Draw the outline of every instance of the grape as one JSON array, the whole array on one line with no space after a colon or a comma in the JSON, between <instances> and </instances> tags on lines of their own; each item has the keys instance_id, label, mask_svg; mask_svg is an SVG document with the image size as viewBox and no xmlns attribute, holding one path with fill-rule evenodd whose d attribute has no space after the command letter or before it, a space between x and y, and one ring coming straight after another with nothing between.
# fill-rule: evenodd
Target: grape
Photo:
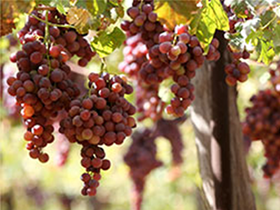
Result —
<instances>
[{"instance_id":1,"label":"grape","mask_svg":"<svg viewBox=\"0 0 280 210\"><path fill-rule=\"evenodd\" d=\"M134 21L134 24L139 27L140 26L144 25L145 19L146 21L146 16L142 15L141 16L137 16Z\"/></svg>"},{"instance_id":2,"label":"grape","mask_svg":"<svg viewBox=\"0 0 280 210\"><path fill-rule=\"evenodd\" d=\"M44 65L46 64L42 65L38 68L38 72L40 75L45 76L49 73L49 69L48 65Z\"/></svg>"},{"instance_id":3,"label":"grape","mask_svg":"<svg viewBox=\"0 0 280 210\"><path fill-rule=\"evenodd\" d=\"M169 42L164 42L160 44L159 47L160 52L165 54L165 53L169 52L169 51L172 47L171 43Z\"/></svg>"},{"instance_id":4,"label":"grape","mask_svg":"<svg viewBox=\"0 0 280 210\"><path fill-rule=\"evenodd\" d=\"M193 48L192 53L195 55L193 56L198 56L202 55L203 51L202 51L201 47L197 46Z\"/></svg>"},{"instance_id":5,"label":"grape","mask_svg":"<svg viewBox=\"0 0 280 210\"><path fill-rule=\"evenodd\" d=\"M240 62L237 67L241 74L248 74L250 72L250 68L248 64L244 62Z\"/></svg>"},{"instance_id":6,"label":"grape","mask_svg":"<svg viewBox=\"0 0 280 210\"><path fill-rule=\"evenodd\" d=\"M82 59L79 59L78 63L80 66L85 67L87 65L88 61L88 60L84 58L80 58Z\"/></svg>"},{"instance_id":7,"label":"grape","mask_svg":"<svg viewBox=\"0 0 280 210\"><path fill-rule=\"evenodd\" d=\"M64 36L65 40L69 43L73 43L76 39L77 37L77 33L73 31L69 31L65 33Z\"/></svg>"},{"instance_id":8,"label":"grape","mask_svg":"<svg viewBox=\"0 0 280 210\"><path fill-rule=\"evenodd\" d=\"M136 7L132 7L127 10L127 13L131 18L135 19L140 13L139 9Z\"/></svg>"},{"instance_id":9,"label":"grape","mask_svg":"<svg viewBox=\"0 0 280 210\"><path fill-rule=\"evenodd\" d=\"M187 44L189 43L190 39L190 35L187 33L183 33L179 35L179 40L184 43Z\"/></svg>"},{"instance_id":10,"label":"grape","mask_svg":"<svg viewBox=\"0 0 280 210\"><path fill-rule=\"evenodd\" d=\"M157 14L153 12L150 12L148 15L148 20L153 23L155 23L157 19Z\"/></svg>"},{"instance_id":11,"label":"grape","mask_svg":"<svg viewBox=\"0 0 280 210\"><path fill-rule=\"evenodd\" d=\"M30 56L30 60L32 63L37 64L41 62L43 58L43 55L39 52L33 52Z\"/></svg>"},{"instance_id":12,"label":"grape","mask_svg":"<svg viewBox=\"0 0 280 210\"><path fill-rule=\"evenodd\" d=\"M63 79L63 77L62 70L58 69L54 69L51 73L50 78L53 82L57 83L62 81Z\"/></svg>"},{"instance_id":13,"label":"grape","mask_svg":"<svg viewBox=\"0 0 280 210\"><path fill-rule=\"evenodd\" d=\"M61 50L59 46L52 46L49 51L49 53L52 57L57 58L60 54Z\"/></svg>"}]
</instances>

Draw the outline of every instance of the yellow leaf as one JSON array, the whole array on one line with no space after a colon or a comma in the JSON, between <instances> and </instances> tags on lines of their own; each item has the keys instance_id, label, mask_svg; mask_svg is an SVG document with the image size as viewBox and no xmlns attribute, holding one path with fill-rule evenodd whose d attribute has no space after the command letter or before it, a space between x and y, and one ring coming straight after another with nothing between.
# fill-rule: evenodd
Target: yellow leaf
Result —
<instances>
[{"instance_id":1,"label":"yellow leaf","mask_svg":"<svg viewBox=\"0 0 280 210\"><path fill-rule=\"evenodd\" d=\"M91 20L92 17L90 13L86 10L82 8L73 7L68 10L66 18L69 24L70 24L76 27L77 31L80 33L87 33L89 28L89 24Z\"/></svg>"},{"instance_id":2,"label":"yellow leaf","mask_svg":"<svg viewBox=\"0 0 280 210\"><path fill-rule=\"evenodd\" d=\"M199 7L197 6L200 1L201 0L174 0L172 1L163 1L165 2L160 1L156 3L156 12L161 22L163 22L169 29L173 29L176 25L183 24L189 24L192 20L199 9Z\"/></svg>"}]
</instances>

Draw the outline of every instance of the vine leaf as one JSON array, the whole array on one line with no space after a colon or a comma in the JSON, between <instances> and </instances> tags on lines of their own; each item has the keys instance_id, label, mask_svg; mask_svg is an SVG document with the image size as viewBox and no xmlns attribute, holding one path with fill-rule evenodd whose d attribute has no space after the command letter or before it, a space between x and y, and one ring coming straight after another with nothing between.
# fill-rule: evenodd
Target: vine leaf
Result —
<instances>
[{"instance_id":1,"label":"vine leaf","mask_svg":"<svg viewBox=\"0 0 280 210\"><path fill-rule=\"evenodd\" d=\"M74 25L77 31L82 34L87 33L90 27L92 21L91 20L92 17L88 10L81 8L73 7L68 10L66 18L69 24Z\"/></svg>"},{"instance_id":2,"label":"vine leaf","mask_svg":"<svg viewBox=\"0 0 280 210\"><path fill-rule=\"evenodd\" d=\"M268 65L275 55L275 52L273 48L273 41L268 41L262 40L260 41L261 43L261 51L259 57L258 62L262 61L266 64Z\"/></svg>"},{"instance_id":3,"label":"vine leaf","mask_svg":"<svg viewBox=\"0 0 280 210\"><path fill-rule=\"evenodd\" d=\"M42 4L46 6L56 7L59 12L65 15L67 11L70 6L70 2L69 1L53 0L35 0L35 1L37 5Z\"/></svg>"},{"instance_id":4,"label":"vine leaf","mask_svg":"<svg viewBox=\"0 0 280 210\"><path fill-rule=\"evenodd\" d=\"M156 12L159 18L169 29L173 29L176 25L182 24L186 24L190 23L193 19L199 8L197 5L200 1L201 0L175 0L171 1L165 0L163 1L161 0L156 2L156 8L155 12Z\"/></svg>"},{"instance_id":5,"label":"vine leaf","mask_svg":"<svg viewBox=\"0 0 280 210\"><path fill-rule=\"evenodd\" d=\"M91 43L91 45L101 58L105 57L110 54L117 48L121 46L126 37L122 30L117 27L115 27L113 31L110 33L108 33L105 31L100 32Z\"/></svg>"},{"instance_id":6,"label":"vine leaf","mask_svg":"<svg viewBox=\"0 0 280 210\"><path fill-rule=\"evenodd\" d=\"M92 14L97 15L102 14L106 9L107 5L105 1L106 0L93 0L93 3L94 13Z\"/></svg>"},{"instance_id":7,"label":"vine leaf","mask_svg":"<svg viewBox=\"0 0 280 210\"><path fill-rule=\"evenodd\" d=\"M208 51L208 47L212 40L215 32L218 28L218 30L227 31L229 30L229 21L226 13L224 10L222 5L219 0L211 0L211 2L205 1L203 1L204 5L200 11L196 16L190 25L191 29L191 33L196 34L196 35L205 51L207 52Z\"/></svg>"},{"instance_id":8,"label":"vine leaf","mask_svg":"<svg viewBox=\"0 0 280 210\"><path fill-rule=\"evenodd\" d=\"M278 54L280 51L280 24L275 27L275 31L274 31L275 33L272 39L273 40L273 44L275 48L275 52Z\"/></svg>"}]
</instances>

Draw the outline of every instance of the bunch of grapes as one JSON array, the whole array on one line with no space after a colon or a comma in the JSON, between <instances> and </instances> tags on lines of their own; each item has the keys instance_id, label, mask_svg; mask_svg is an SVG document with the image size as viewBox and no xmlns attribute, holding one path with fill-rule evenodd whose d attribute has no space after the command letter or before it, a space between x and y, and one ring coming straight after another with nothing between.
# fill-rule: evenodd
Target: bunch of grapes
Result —
<instances>
[{"instance_id":1,"label":"bunch of grapes","mask_svg":"<svg viewBox=\"0 0 280 210\"><path fill-rule=\"evenodd\" d=\"M26 147L30 151L29 153L32 158L37 158L42 162L47 162L49 158L47 154L43 152L43 148L48 144L54 142L54 137L52 134L54 130L53 124L55 119L59 114L61 110L68 110L70 106L70 102L78 96L80 92L77 86L70 78L71 69L65 62L71 58L75 54L80 57L79 64L85 66L95 53L91 51L90 46L86 40L73 29L69 29L64 15L60 14L55 9L50 11L33 11L28 18L26 23L22 30L17 33L22 46L22 50L12 54L9 59L18 65L18 71L15 77L10 77L6 80L9 86L8 93L16 98L16 102L21 108L21 114L27 129L24 135L24 139L29 142Z\"/></svg>"},{"instance_id":2,"label":"bunch of grapes","mask_svg":"<svg viewBox=\"0 0 280 210\"><path fill-rule=\"evenodd\" d=\"M156 121L159 119L161 119L163 111L164 111L165 104L158 95L159 90L159 86L158 84L148 85L144 83L141 81L137 81L136 90L136 98L137 110L139 114L138 120L141 121L147 118L154 120L152 121Z\"/></svg>"},{"instance_id":3,"label":"bunch of grapes","mask_svg":"<svg viewBox=\"0 0 280 210\"><path fill-rule=\"evenodd\" d=\"M78 64L83 67L87 65L87 64L96 53L92 51L90 46L86 39L81 34L77 33L75 29L70 29L67 27L59 27L60 25L64 26L67 24L66 15L60 14L57 10L47 11L41 12L34 10L29 17L23 29L18 32L18 36L20 40L21 44L34 41L39 40L43 41L47 29L48 33L48 39L57 46L53 46L53 49L50 49L54 58L59 57L65 62L73 56L76 55L79 57ZM48 25L46 21L52 24L46 28L46 25Z\"/></svg>"},{"instance_id":4,"label":"bunch of grapes","mask_svg":"<svg viewBox=\"0 0 280 210\"><path fill-rule=\"evenodd\" d=\"M81 164L86 170L88 172L82 175L82 180L85 184L81 194L91 196L95 195L98 184L101 169L106 170L110 168L110 161L103 159L105 156L104 150L98 145L104 145L109 146L113 144L122 144L126 137L131 135L133 129L136 125L134 118L130 116L136 113L136 108L132 105L124 98L125 94L130 94L133 92L133 88L127 82L126 76L115 76L111 77L107 74L100 75L92 72L88 77L89 81L89 92L82 98L71 101L68 116L61 121L59 131L65 135L71 143L77 142L83 146L81 153L82 157Z\"/></svg>"},{"instance_id":5,"label":"bunch of grapes","mask_svg":"<svg viewBox=\"0 0 280 210\"><path fill-rule=\"evenodd\" d=\"M138 110L137 110L140 114L139 120L143 120L147 118L151 118L155 121L161 117L162 111L164 107L164 104L158 94L159 89L159 85L149 85L144 82L139 76L139 72L143 65L147 60L148 48L152 46L156 43L158 38L158 34L163 31L163 27L159 21L157 21L157 14L153 12L154 6L152 1L134 1L132 6L127 10L127 14L132 18L132 21L124 21L121 25L122 28L126 33L127 38L125 42L125 47L123 51L124 57L125 60L119 65L119 69L123 72L127 73L130 77L137 80L135 84L136 88L136 102Z\"/></svg>"},{"instance_id":6,"label":"bunch of grapes","mask_svg":"<svg viewBox=\"0 0 280 210\"><path fill-rule=\"evenodd\" d=\"M146 55L147 53L147 48L145 44L144 44L140 34L136 34L136 35L129 37L126 39L124 44L126 45L123 50L124 60L124 61L119 64L119 70L127 74L131 77L136 78L141 67L143 63L147 61Z\"/></svg>"},{"instance_id":7,"label":"bunch of grapes","mask_svg":"<svg viewBox=\"0 0 280 210\"><path fill-rule=\"evenodd\" d=\"M145 185L146 178L152 170L161 166L162 162L156 159L156 155L157 149L156 150L155 140L157 137L150 129L144 129L146 130L135 132L132 136L132 143L127 153L124 157L124 161L130 168L130 176L133 181L134 185L133 192L133 205L135 210L140 210L143 197L143 193Z\"/></svg>"},{"instance_id":8,"label":"bunch of grapes","mask_svg":"<svg viewBox=\"0 0 280 210\"><path fill-rule=\"evenodd\" d=\"M243 52L233 52L230 50L232 58L232 63L226 65L225 70L225 71L227 74L226 81L228 85L232 86L236 85L237 81L241 82L245 82L248 78L248 74L250 73L250 69L249 65L245 62L243 62L239 59L242 59L240 58L247 59L251 56L250 55L245 49Z\"/></svg>"},{"instance_id":9,"label":"bunch of grapes","mask_svg":"<svg viewBox=\"0 0 280 210\"><path fill-rule=\"evenodd\" d=\"M266 164L263 166L264 176L267 177L272 177L276 170L280 169L280 106L280 99L278 94L274 90L266 89L268 90L261 91L256 95L251 98L251 102L254 103L252 107L246 109L247 116L243 125L243 133L247 136L249 136L251 140L261 140L264 146L265 152L265 156L267 160Z\"/></svg>"},{"instance_id":10,"label":"bunch of grapes","mask_svg":"<svg viewBox=\"0 0 280 210\"><path fill-rule=\"evenodd\" d=\"M227 75L226 79L226 83L230 86L232 86L236 85L238 81L241 82L245 82L248 78L248 74L250 73L250 69L249 65L245 62L244 62L239 59L248 59L250 56L249 52L245 50L237 52L233 52L233 51L229 45L228 49L231 55L232 62L231 63L226 65L225 70L225 71ZM225 7L225 11L226 11L229 18L229 24L230 28L228 32L229 34L233 34L236 33L236 24L243 22L252 18L253 17L248 10L245 10L246 16L247 17L243 19L236 16L235 12L229 7Z\"/></svg>"},{"instance_id":11,"label":"bunch of grapes","mask_svg":"<svg viewBox=\"0 0 280 210\"><path fill-rule=\"evenodd\" d=\"M154 8L154 5L153 0L146 0L142 1L138 0L133 0L132 7L128 8L127 13L132 19L132 21L126 21L122 23L122 29L126 32L127 36L132 36L138 34L140 34L142 39L143 39L148 48L151 48L154 44L158 42L158 33L162 32L163 31L163 27L161 23L157 20L157 14L153 12Z\"/></svg>"},{"instance_id":12,"label":"bunch of grapes","mask_svg":"<svg viewBox=\"0 0 280 210\"><path fill-rule=\"evenodd\" d=\"M170 104L166 108L167 113L177 116L183 116L184 112L194 99L193 92L194 88L190 81L195 75L195 70L199 68L204 63L205 57L203 54L203 50L200 45L198 40L195 36L191 36L188 31L188 27L184 25L180 25L175 27L174 31L170 31L167 29L163 32L159 34L159 43L150 48L148 55L149 60L143 64L139 74L141 78L148 84L158 84L172 75L174 83L171 88L171 92L175 95ZM214 38L210 46L210 50L206 57L210 60L219 60L220 54L217 50L220 42Z\"/></svg>"},{"instance_id":13,"label":"bunch of grapes","mask_svg":"<svg viewBox=\"0 0 280 210\"><path fill-rule=\"evenodd\" d=\"M144 188L145 186L146 178L153 170L162 165L162 162L156 159L157 148L155 142L156 140L161 139L158 137L163 137L169 141L171 145L172 151L172 158L173 166L178 166L183 163L183 158L182 153L184 148L183 141L181 133L179 129L179 125L185 121L187 117L183 117L172 120L158 119L154 127L150 129L140 129L135 132L132 136L132 143L129 148L124 158L125 162L129 166L130 170L130 176L132 180L134 185L133 192L133 201L134 209L141 210L141 204L143 197Z\"/></svg>"},{"instance_id":14,"label":"bunch of grapes","mask_svg":"<svg viewBox=\"0 0 280 210\"><path fill-rule=\"evenodd\" d=\"M149 52L140 54L141 59L141 63L133 56L129 57L130 62L126 62L122 63L121 68L124 72L130 73L132 68L134 78L137 72L141 82L137 83L138 88L142 94L138 94L140 99L136 101L139 108L140 107L139 111L144 118L148 116L158 120L161 113L158 104L164 104L159 97L153 97L154 103L149 100L152 98L144 96L151 95L158 95L159 83L172 76L175 83L170 90L176 96L166 108L167 113L177 116L183 116L184 112L194 98L193 91L193 86L189 80L195 76L195 70L203 64L205 57L209 60L219 60L220 54L217 49L219 45L219 41L214 38L210 46L208 54L204 57L203 51L196 36L190 36L187 26L176 26L174 30L170 30L164 27L157 19L157 14L153 12L154 9L153 0L145 1L133 1L133 5L127 11L128 15L132 18L132 21L126 21L122 24L122 28L126 33L128 39L135 36L145 44ZM140 51L134 46L128 48L124 53L126 55L133 51L138 52ZM154 108L150 108L152 104L156 104ZM147 104L146 108L143 104ZM129 63L133 64L131 67ZM153 91L146 91L154 89ZM137 65L134 64L136 61Z\"/></svg>"}]
</instances>

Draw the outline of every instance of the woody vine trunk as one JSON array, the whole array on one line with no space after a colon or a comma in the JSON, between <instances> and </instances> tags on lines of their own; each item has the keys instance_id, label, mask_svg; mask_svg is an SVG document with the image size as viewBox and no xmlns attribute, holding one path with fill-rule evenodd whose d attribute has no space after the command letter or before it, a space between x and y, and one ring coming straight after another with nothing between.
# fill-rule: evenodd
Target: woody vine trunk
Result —
<instances>
[{"instance_id":1,"label":"woody vine trunk","mask_svg":"<svg viewBox=\"0 0 280 210\"><path fill-rule=\"evenodd\" d=\"M220 42L219 50L221 53L221 58L216 62L207 62L202 68L198 70L194 81L196 98L193 104L191 115L192 122L196 133L196 142L200 167L200 171L203 182L203 192L207 202L206 209L221 210L254 210L256 209L253 195L251 191L249 178L243 146L242 133L240 121L236 103L237 93L235 87L228 87L225 81L225 76L224 68L230 58L227 49L227 44L222 32L217 32L216 35Z\"/></svg>"}]
</instances>

